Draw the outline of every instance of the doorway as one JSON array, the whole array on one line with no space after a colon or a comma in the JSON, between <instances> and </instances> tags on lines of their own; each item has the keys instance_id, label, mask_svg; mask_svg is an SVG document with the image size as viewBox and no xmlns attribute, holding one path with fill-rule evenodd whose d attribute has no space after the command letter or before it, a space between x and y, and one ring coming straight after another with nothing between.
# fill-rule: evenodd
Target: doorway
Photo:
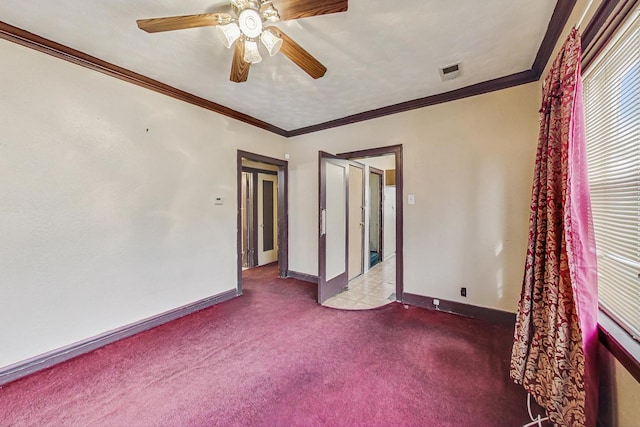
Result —
<instances>
[{"instance_id":1,"label":"doorway","mask_svg":"<svg viewBox=\"0 0 640 427\"><path fill-rule=\"evenodd\" d=\"M288 272L288 205L287 201L288 183L288 165L286 161L238 150L237 155L237 204L238 208L237 223L238 235L237 239L238 267L238 295L242 294L242 270L278 262L278 277L286 277Z\"/></svg>"},{"instance_id":2,"label":"doorway","mask_svg":"<svg viewBox=\"0 0 640 427\"><path fill-rule=\"evenodd\" d=\"M369 210L369 242L368 265L370 269L383 260L383 247L384 243L383 232L384 217L383 200L383 177L384 171L369 165L369 202L368 206Z\"/></svg>"},{"instance_id":3,"label":"doorway","mask_svg":"<svg viewBox=\"0 0 640 427\"><path fill-rule=\"evenodd\" d=\"M332 155L328 153L319 152L319 198L320 202L319 211L320 216L318 262L319 267L318 284L319 303L324 303L327 299L332 298L347 288L351 289L351 284L363 282L365 288L370 285L366 283L369 277L393 275L388 284L392 286L388 299L402 301L403 284L402 145L386 147ZM350 205L361 199L352 183L360 182L358 178L351 177L352 170L349 166L356 162L365 166L366 182L364 186L367 196L364 204L365 218L365 235L363 252L365 256L363 274L356 275L357 261L353 261L354 253L358 260L361 255L356 253L352 240L358 238L358 234L352 228L358 228L355 219L360 217L358 210ZM373 270L369 268L371 252L376 254L378 266L374 266ZM386 274L376 271L384 266Z\"/></svg>"},{"instance_id":4,"label":"doorway","mask_svg":"<svg viewBox=\"0 0 640 427\"><path fill-rule=\"evenodd\" d=\"M278 228L277 189L278 185L277 172L278 168L272 165L242 160L242 178L241 185L242 201L241 205L242 219L242 268L246 269L268 264L278 260L278 250L277 238Z\"/></svg>"}]
</instances>

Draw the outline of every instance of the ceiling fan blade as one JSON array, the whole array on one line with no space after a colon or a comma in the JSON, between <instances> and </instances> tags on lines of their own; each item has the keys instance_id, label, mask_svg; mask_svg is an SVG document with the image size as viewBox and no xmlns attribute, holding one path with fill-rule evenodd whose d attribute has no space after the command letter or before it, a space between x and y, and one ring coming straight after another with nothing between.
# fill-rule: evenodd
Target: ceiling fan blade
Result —
<instances>
[{"instance_id":1,"label":"ceiling fan blade","mask_svg":"<svg viewBox=\"0 0 640 427\"><path fill-rule=\"evenodd\" d=\"M207 26L215 26L222 22L226 22L232 19L231 15L224 13L208 13L204 14L159 18L145 19L136 20L138 27L143 30L150 33L160 32L191 28Z\"/></svg>"},{"instance_id":2,"label":"ceiling fan blade","mask_svg":"<svg viewBox=\"0 0 640 427\"><path fill-rule=\"evenodd\" d=\"M282 39L283 43L280 51L313 78L318 79L326 74L327 68L277 27L268 27L272 30Z\"/></svg>"},{"instance_id":3,"label":"ceiling fan blade","mask_svg":"<svg viewBox=\"0 0 640 427\"><path fill-rule=\"evenodd\" d=\"M278 11L280 16L280 20L288 20L308 17L348 11L348 0L326 0L322 1L314 0L274 0L274 4Z\"/></svg>"},{"instance_id":4,"label":"ceiling fan blade","mask_svg":"<svg viewBox=\"0 0 640 427\"><path fill-rule=\"evenodd\" d=\"M237 83L245 82L247 81L250 68L251 64L244 61L244 43L242 39L235 42L235 47L230 75L230 80Z\"/></svg>"}]
</instances>

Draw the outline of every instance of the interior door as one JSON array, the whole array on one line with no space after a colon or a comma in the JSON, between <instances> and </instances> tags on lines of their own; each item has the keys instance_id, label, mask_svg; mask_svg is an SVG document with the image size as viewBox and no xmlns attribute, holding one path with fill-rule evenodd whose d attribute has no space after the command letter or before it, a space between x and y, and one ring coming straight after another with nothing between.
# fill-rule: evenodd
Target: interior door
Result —
<instances>
[{"instance_id":1,"label":"interior door","mask_svg":"<svg viewBox=\"0 0 640 427\"><path fill-rule=\"evenodd\" d=\"M241 219L242 229L241 233L242 241L242 268L248 268L255 267L255 253L254 226L255 226L253 205L255 201L253 195L254 188L253 173L243 171L241 174Z\"/></svg>"},{"instance_id":2,"label":"interior door","mask_svg":"<svg viewBox=\"0 0 640 427\"><path fill-rule=\"evenodd\" d=\"M348 177L349 173L347 161L325 152L319 152L319 169L320 173L319 182L319 269L318 302L322 303L345 288L348 282L347 262L348 258L348 207L347 203L348 191Z\"/></svg>"},{"instance_id":3,"label":"interior door","mask_svg":"<svg viewBox=\"0 0 640 427\"><path fill-rule=\"evenodd\" d=\"M364 221L364 165L353 162L349 163L349 183L348 187L349 199L348 212L349 210L348 223L349 234L348 243L349 248L348 257L349 264L348 273L348 280L350 281L363 273L364 263Z\"/></svg>"},{"instance_id":4,"label":"interior door","mask_svg":"<svg viewBox=\"0 0 640 427\"><path fill-rule=\"evenodd\" d=\"M263 173L258 173L258 187L257 192L258 214L258 265L263 265L278 261L277 228L277 176Z\"/></svg>"}]
</instances>

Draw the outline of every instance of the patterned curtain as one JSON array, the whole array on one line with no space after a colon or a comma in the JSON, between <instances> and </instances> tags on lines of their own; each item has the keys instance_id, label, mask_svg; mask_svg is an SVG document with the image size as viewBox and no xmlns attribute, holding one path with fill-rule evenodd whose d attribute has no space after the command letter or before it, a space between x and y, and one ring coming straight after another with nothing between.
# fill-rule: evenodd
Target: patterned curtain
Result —
<instances>
[{"instance_id":1,"label":"patterned curtain","mask_svg":"<svg viewBox=\"0 0 640 427\"><path fill-rule=\"evenodd\" d=\"M598 345L597 322L597 285L595 243L592 224L586 161L581 72L581 40L577 30L573 29L546 77L544 84L540 128L530 211L529 238L524 277L515 330L510 373L513 380L524 387L546 411L551 423L560 426L595 426L597 414L597 357Z\"/></svg>"}]
</instances>

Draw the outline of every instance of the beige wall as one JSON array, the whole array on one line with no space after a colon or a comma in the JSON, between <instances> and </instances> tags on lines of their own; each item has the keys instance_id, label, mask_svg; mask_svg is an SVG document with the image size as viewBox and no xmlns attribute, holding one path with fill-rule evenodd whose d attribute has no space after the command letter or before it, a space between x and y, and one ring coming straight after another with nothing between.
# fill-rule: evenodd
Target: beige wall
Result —
<instances>
[{"instance_id":1,"label":"beige wall","mask_svg":"<svg viewBox=\"0 0 640 427\"><path fill-rule=\"evenodd\" d=\"M279 167L274 165L248 160L244 158L242 160L242 166L263 170L276 171L280 170L279 169Z\"/></svg>"},{"instance_id":2,"label":"beige wall","mask_svg":"<svg viewBox=\"0 0 640 427\"><path fill-rule=\"evenodd\" d=\"M639 405L640 399L640 383L616 360L613 366L614 375L615 397L612 407L614 408L619 427L635 427L640 426L640 409Z\"/></svg>"},{"instance_id":3,"label":"beige wall","mask_svg":"<svg viewBox=\"0 0 640 427\"><path fill-rule=\"evenodd\" d=\"M600 347L600 388L601 392L600 397L599 425L606 426L633 427L640 426L640 411L638 407L640 400L640 386L638 382L624 367L621 363L616 360L602 344Z\"/></svg>"},{"instance_id":4,"label":"beige wall","mask_svg":"<svg viewBox=\"0 0 640 427\"><path fill-rule=\"evenodd\" d=\"M399 144L404 146L404 252L405 292L441 298L514 312L520 291L527 235L528 210L538 125L539 87L536 83L412 111L290 139L287 149L290 154L290 269L305 273L317 275L318 183L318 149L334 153ZM406 205L407 194L415 195L416 205ZM460 297L460 287L468 287L468 298Z\"/></svg>"},{"instance_id":5,"label":"beige wall","mask_svg":"<svg viewBox=\"0 0 640 427\"><path fill-rule=\"evenodd\" d=\"M236 149L282 158L285 139L208 111L2 40L0 40L0 130L0 195L0 361L2 367L236 287ZM215 196L223 196L225 205L214 206Z\"/></svg>"}]
</instances>

